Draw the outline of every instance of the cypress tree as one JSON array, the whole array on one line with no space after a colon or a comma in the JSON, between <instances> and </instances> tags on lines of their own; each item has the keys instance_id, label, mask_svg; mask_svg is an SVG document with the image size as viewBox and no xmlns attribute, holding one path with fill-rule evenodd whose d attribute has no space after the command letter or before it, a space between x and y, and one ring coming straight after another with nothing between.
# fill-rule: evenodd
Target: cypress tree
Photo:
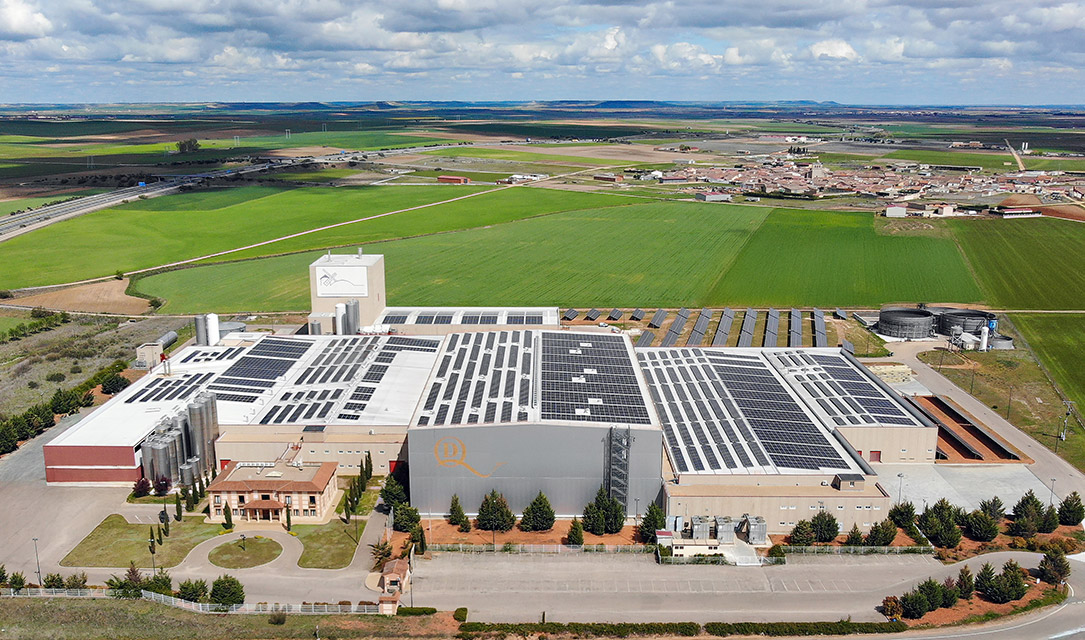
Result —
<instances>
[{"instance_id":1,"label":"cypress tree","mask_svg":"<svg viewBox=\"0 0 1085 640\"><path fill-rule=\"evenodd\" d=\"M575 516L569 528L566 541L569 546L580 546L584 545L583 527L580 521Z\"/></svg>"},{"instance_id":2,"label":"cypress tree","mask_svg":"<svg viewBox=\"0 0 1085 640\"><path fill-rule=\"evenodd\" d=\"M959 572L956 584L960 598L967 600L971 599L975 590L975 580L969 568L966 564Z\"/></svg>"},{"instance_id":3,"label":"cypress tree","mask_svg":"<svg viewBox=\"0 0 1085 640\"><path fill-rule=\"evenodd\" d=\"M178 522L182 520L182 507L181 498L180 494L175 494L175 518Z\"/></svg>"},{"instance_id":4,"label":"cypress tree","mask_svg":"<svg viewBox=\"0 0 1085 640\"><path fill-rule=\"evenodd\" d=\"M516 519L509 508L505 498L494 489L485 497L481 503L477 520L479 529L491 531L509 531L515 524Z\"/></svg>"},{"instance_id":5,"label":"cypress tree","mask_svg":"<svg viewBox=\"0 0 1085 640\"><path fill-rule=\"evenodd\" d=\"M291 514L292 510L289 505L285 508L286 514L286 529L289 533L292 528L292 523Z\"/></svg>"},{"instance_id":6,"label":"cypress tree","mask_svg":"<svg viewBox=\"0 0 1085 640\"><path fill-rule=\"evenodd\" d=\"M864 537L856 522L849 532L843 544L846 546L862 546L864 541Z\"/></svg>"},{"instance_id":7,"label":"cypress tree","mask_svg":"<svg viewBox=\"0 0 1085 640\"><path fill-rule=\"evenodd\" d=\"M639 526L638 532L638 536L641 541L647 544L652 544L656 542L656 531L664 529L666 525L666 520L665 515L660 507L655 502L651 502L648 506Z\"/></svg>"},{"instance_id":8,"label":"cypress tree","mask_svg":"<svg viewBox=\"0 0 1085 640\"><path fill-rule=\"evenodd\" d=\"M469 527L469 521L463 510L459 500L458 495L454 494L451 500L449 511L448 522L453 525L462 527L465 522L467 522Z\"/></svg>"},{"instance_id":9,"label":"cypress tree","mask_svg":"<svg viewBox=\"0 0 1085 640\"><path fill-rule=\"evenodd\" d=\"M232 510L228 502L224 506L223 511L225 520L224 523L224 527L227 529L233 529Z\"/></svg>"},{"instance_id":10,"label":"cypress tree","mask_svg":"<svg viewBox=\"0 0 1085 640\"><path fill-rule=\"evenodd\" d=\"M1074 491L1060 502L1058 510L1059 521L1061 525L1075 526L1080 524L1085 517L1085 507L1078 492ZM0 447L1 452L3 447Z\"/></svg>"},{"instance_id":11,"label":"cypress tree","mask_svg":"<svg viewBox=\"0 0 1085 640\"><path fill-rule=\"evenodd\" d=\"M541 490L529 506L525 508L519 526L522 531L548 531L553 528L555 520L555 514L547 498Z\"/></svg>"}]
</instances>

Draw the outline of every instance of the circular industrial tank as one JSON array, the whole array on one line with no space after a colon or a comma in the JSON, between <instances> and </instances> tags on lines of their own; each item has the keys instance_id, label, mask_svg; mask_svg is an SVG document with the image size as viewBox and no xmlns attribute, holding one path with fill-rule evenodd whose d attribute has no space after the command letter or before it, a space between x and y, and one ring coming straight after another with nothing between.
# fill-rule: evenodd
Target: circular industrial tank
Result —
<instances>
[{"instance_id":1,"label":"circular industrial tank","mask_svg":"<svg viewBox=\"0 0 1085 640\"><path fill-rule=\"evenodd\" d=\"M994 350L1010 350L1014 349L1013 337L1003 335L998 335L989 339L989 349Z\"/></svg>"},{"instance_id":2,"label":"circular industrial tank","mask_svg":"<svg viewBox=\"0 0 1085 640\"><path fill-rule=\"evenodd\" d=\"M934 315L927 310L912 308L887 308L880 310L878 324L878 333L891 337L905 339L919 339L929 337L934 325Z\"/></svg>"},{"instance_id":3,"label":"circular industrial tank","mask_svg":"<svg viewBox=\"0 0 1085 640\"><path fill-rule=\"evenodd\" d=\"M248 326L245 323L233 321L219 322L219 340L231 333L238 332L244 332Z\"/></svg>"},{"instance_id":4,"label":"circular industrial tank","mask_svg":"<svg viewBox=\"0 0 1085 640\"><path fill-rule=\"evenodd\" d=\"M938 318L938 332L944 335L950 335L953 327L960 326L966 332L978 335L982 328L987 325L989 321L995 318L994 314L984 311L969 309L957 309L950 311L945 311Z\"/></svg>"}]
</instances>

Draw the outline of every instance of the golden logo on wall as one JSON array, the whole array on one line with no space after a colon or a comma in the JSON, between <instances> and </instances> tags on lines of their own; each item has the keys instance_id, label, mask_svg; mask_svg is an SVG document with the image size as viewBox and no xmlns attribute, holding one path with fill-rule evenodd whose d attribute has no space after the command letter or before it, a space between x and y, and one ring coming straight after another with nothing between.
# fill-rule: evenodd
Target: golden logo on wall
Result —
<instances>
[{"instance_id":1,"label":"golden logo on wall","mask_svg":"<svg viewBox=\"0 0 1085 640\"><path fill-rule=\"evenodd\" d=\"M446 437L436 442L434 450L435 459L441 467L462 467L481 478L489 478L497 469L506 463L497 463L489 474L482 474L466 462L466 447L460 439L452 437Z\"/></svg>"}]
</instances>

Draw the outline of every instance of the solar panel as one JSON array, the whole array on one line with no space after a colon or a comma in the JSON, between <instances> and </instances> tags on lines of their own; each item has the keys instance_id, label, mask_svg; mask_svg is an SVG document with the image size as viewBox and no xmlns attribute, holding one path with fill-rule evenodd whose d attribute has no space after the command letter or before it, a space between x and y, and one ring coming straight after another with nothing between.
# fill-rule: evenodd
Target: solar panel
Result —
<instances>
[{"instance_id":1,"label":"solar panel","mask_svg":"<svg viewBox=\"0 0 1085 640\"><path fill-rule=\"evenodd\" d=\"M256 357L247 355L239 359L224 372L223 376L229 377L248 378L267 380L274 380L285 374L295 361L276 358Z\"/></svg>"},{"instance_id":2,"label":"solar panel","mask_svg":"<svg viewBox=\"0 0 1085 640\"><path fill-rule=\"evenodd\" d=\"M565 312L563 316L563 320L570 321L574 320L579 314L575 309L570 308Z\"/></svg>"},{"instance_id":3,"label":"solar panel","mask_svg":"<svg viewBox=\"0 0 1085 640\"><path fill-rule=\"evenodd\" d=\"M615 321L621 319L623 314L621 310L614 308L608 315L608 321Z\"/></svg>"},{"instance_id":4,"label":"solar panel","mask_svg":"<svg viewBox=\"0 0 1085 640\"><path fill-rule=\"evenodd\" d=\"M734 312L729 308L725 308L719 324L712 342L712 347L718 347L725 346L731 329L734 317Z\"/></svg>"},{"instance_id":5,"label":"solar panel","mask_svg":"<svg viewBox=\"0 0 1085 640\"><path fill-rule=\"evenodd\" d=\"M602 313L597 309L593 308L585 314L585 319L589 321L595 321Z\"/></svg>"},{"instance_id":6,"label":"solar panel","mask_svg":"<svg viewBox=\"0 0 1085 640\"><path fill-rule=\"evenodd\" d=\"M763 345L767 347L772 347L777 345L778 339L779 317L779 312L775 309L769 309L766 322L765 335Z\"/></svg>"},{"instance_id":7,"label":"solar panel","mask_svg":"<svg viewBox=\"0 0 1085 640\"><path fill-rule=\"evenodd\" d=\"M631 314L630 319L633 321L641 321L645 315L645 312L639 308L634 310Z\"/></svg>"},{"instance_id":8,"label":"solar panel","mask_svg":"<svg viewBox=\"0 0 1085 640\"><path fill-rule=\"evenodd\" d=\"M408 318L408 314L386 314L382 319L379 324L391 325L406 324Z\"/></svg>"},{"instance_id":9,"label":"solar panel","mask_svg":"<svg viewBox=\"0 0 1085 640\"><path fill-rule=\"evenodd\" d=\"M651 332L647 331L642 332L635 345L636 348L650 347L656 336Z\"/></svg>"},{"instance_id":10,"label":"solar panel","mask_svg":"<svg viewBox=\"0 0 1085 640\"><path fill-rule=\"evenodd\" d=\"M653 328L657 329L661 327L667 316L667 311L663 309L658 309L654 314L652 318L648 324L649 328Z\"/></svg>"}]
</instances>

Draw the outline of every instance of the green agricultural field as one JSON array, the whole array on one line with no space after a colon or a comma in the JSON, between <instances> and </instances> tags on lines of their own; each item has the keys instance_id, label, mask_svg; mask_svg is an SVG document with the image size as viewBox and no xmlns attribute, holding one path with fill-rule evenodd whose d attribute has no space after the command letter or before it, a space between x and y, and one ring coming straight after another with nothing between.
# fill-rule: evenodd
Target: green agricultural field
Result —
<instances>
[{"instance_id":1,"label":"green agricultural field","mask_svg":"<svg viewBox=\"0 0 1085 640\"><path fill-rule=\"evenodd\" d=\"M950 165L957 166L978 166L984 169L998 172L1009 171L1017 171L1017 165L1013 158L1008 151L1004 153L977 153L946 151L908 150L897 150L885 155L885 158L910 161L925 164Z\"/></svg>"},{"instance_id":2,"label":"green agricultural field","mask_svg":"<svg viewBox=\"0 0 1085 640\"><path fill-rule=\"evenodd\" d=\"M502 149L467 147L429 151L423 153L445 157L467 157L511 161L534 162L562 165L569 165L569 171L574 171L578 168L594 166L619 166L635 164L618 160L530 152L526 151L513 151Z\"/></svg>"},{"instance_id":3,"label":"green agricultural field","mask_svg":"<svg viewBox=\"0 0 1085 640\"><path fill-rule=\"evenodd\" d=\"M1078 411L1085 412L1085 367L1081 367L1081 358L1085 350L1085 314L1012 314L1011 318L1016 327L1023 333L1026 340L1066 396L1077 403Z\"/></svg>"},{"instance_id":4,"label":"green agricultural field","mask_svg":"<svg viewBox=\"0 0 1085 640\"><path fill-rule=\"evenodd\" d=\"M1066 220L1046 218L1011 220L953 220L949 223L990 303L1004 309L1085 309L1085 263L1081 258L1081 250L1085 245L1085 224Z\"/></svg>"},{"instance_id":5,"label":"green agricultural field","mask_svg":"<svg viewBox=\"0 0 1085 640\"><path fill-rule=\"evenodd\" d=\"M770 209L714 204L667 202L582 210L463 231L374 244L366 250L385 255L389 302L401 305L473 305L700 306ZM138 291L167 300L163 312L303 310L308 306L307 266L318 254L305 253L280 257L179 270L139 280Z\"/></svg>"},{"instance_id":6,"label":"green agricultural field","mask_svg":"<svg viewBox=\"0 0 1085 640\"><path fill-rule=\"evenodd\" d=\"M466 177L473 181L480 182L493 182L509 177L510 172L461 171L453 169L446 170L416 170L408 174L404 174L402 179L409 181L413 178L424 177L435 178L440 176L449 175Z\"/></svg>"},{"instance_id":7,"label":"green agricultural field","mask_svg":"<svg viewBox=\"0 0 1085 640\"><path fill-rule=\"evenodd\" d=\"M57 223L4 242L0 251L0 289L69 282L149 267L235 248L330 224L444 200L454 195L446 187L362 187L289 189L261 187L248 187L229 192L189 193L136 202L123 207L100 211ZM483 188L460 187L454 194L466 194Z\"/></svg>"},{"instance_id":8,"label":"green agricultural field","mask_svg":"<svg viewBox=\"0 0 1085 640\"><path fill-rule=\"evenodd\" d=\"M343 226L231 254L207 262L223 261L363 243L492 225L524 218L552 213L644 202L640 199L589 193L527 187L497 189L472 197L417 210ZM448 199L477 192L476 187L446 186L439 187L377 187L392 191L417 188L436 189Z\"/></svg>"},{"instance_id":9,"label":"green agricultural field","mask_svg":"<svg viewBox=\"0 0 1085 640\"><path fill-rule=\"evenodd\" d=\"M707 303L714 306L735 305L766 306L854 306L873 307L889 302L977 302L983 298L953 240L932 237L879 235L876 231L872 214L862 213L776 209L745 246L735 262L707 297Z\"/></svg>"},{"instance_id":10,"label":"green agricultural field","mask_svg":"<svg viewBox=\"0 0 1085 640\"><path fill-rule=\"evenodd\" d=\"M348 177L360 173L357 169L326 168L324 169L305 171L297 171L276 173L268 176L271 179L290 182L328 182Z\"/></svg>"}]
</instances>

